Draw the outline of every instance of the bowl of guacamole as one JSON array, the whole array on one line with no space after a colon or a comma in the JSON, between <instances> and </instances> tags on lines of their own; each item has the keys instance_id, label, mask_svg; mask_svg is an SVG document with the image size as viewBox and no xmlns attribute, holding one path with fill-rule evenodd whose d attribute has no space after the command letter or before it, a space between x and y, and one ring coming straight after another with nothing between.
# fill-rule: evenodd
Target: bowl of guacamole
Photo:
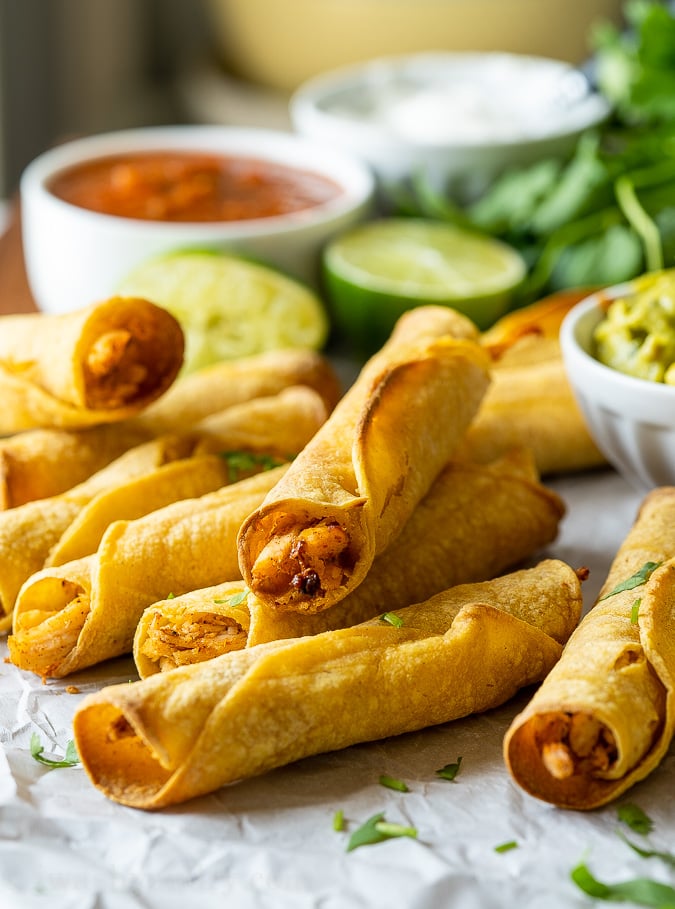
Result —
<instances>
[{"instance_id":1,"label":"bowl of guacamole","mask_svg":"<svg viewBox=\"0 0 675 909\"><path fill-rule=\"evenodd\" d=\"M627 375L675 386L675 268L643 276L627 287L625 292L607 301L605 314L593 330L594 355L602 363Z\"/></svg>"},{"instance_id":2,"label":"bowl of guacamole","mask_svg":"<svg viewBox=\"0 0 675 909\"><path fill-rule=\"evenodd\" d=\"M602 290L581 301L570 310L561 325L560 344L569 383L592 437L607 460L632 486L643 492L660 485L675 485L675 273L674 269L647 275L623 285Z\"/></svg>"}]
</instances>

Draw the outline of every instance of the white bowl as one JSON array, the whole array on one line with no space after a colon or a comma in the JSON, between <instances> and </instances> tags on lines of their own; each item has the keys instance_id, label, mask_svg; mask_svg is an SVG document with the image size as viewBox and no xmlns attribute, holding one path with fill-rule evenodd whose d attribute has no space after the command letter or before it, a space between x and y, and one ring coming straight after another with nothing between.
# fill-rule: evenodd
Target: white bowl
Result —
<instances>
[{"instance_id":1,"label":"white bowl","mask_svg":"<svg viewBox=\"0 0 675 909\"><path fill-rule=\"evenodd\" d=\"M415 172L423 172L432 185L442 190L449 181L457 183L463 195L477 195L496 174L512 165L524 164L552 155L567 154L582 131L601 122L610 113L607 101L591 90L584 75L572 65L554 59L507 53L433 52L375 59L368 63L337 69L306 81L292 96L290 106L291 119L298 132L358 155L371 165L385 187L399 182Z\"/></svg>"},{"instance_id":2,"label":"white bowl","mask_svg":"<svg viewBox=\"0 0 675 909\"><path fill-rule=\"evenodd\" d=\"M366 218L371 210L375 182L369 169L361 162L342 152L308 139L280 131L232 128L224 126L178 126L145 128L98 135L60 145L36 158L25 170L20 185L24 252L29 283L39 308L55 313L73 310L110 296L131 270L150 257L177 249L226 249L262 260L312 284L317 278L321 248L336 233ZM63 201L48 190L49 179L66 168L98 157L148 150L187 150L213 152L279 163L329 177L343 189L336 198L315 207L285 215L248 220L204 223L186 223L140 220L97 213Z\"/></svg>"},{"instance_id":3,"label":"white bowl","mask_svg":"<svg viewBox=\"0 0 675 909\"><path fill-rule=\"evenodd\" d=\"M564 319L560 335L562 352L569 380L590 432L599 448L611 464L640 492L658 486L675 484L675 387L626 375L598 361L593 355L592 333L604 315L603 302L630 293L632 285L628 283L595 294L577 304Z\"/></svg>"}]
</instances>

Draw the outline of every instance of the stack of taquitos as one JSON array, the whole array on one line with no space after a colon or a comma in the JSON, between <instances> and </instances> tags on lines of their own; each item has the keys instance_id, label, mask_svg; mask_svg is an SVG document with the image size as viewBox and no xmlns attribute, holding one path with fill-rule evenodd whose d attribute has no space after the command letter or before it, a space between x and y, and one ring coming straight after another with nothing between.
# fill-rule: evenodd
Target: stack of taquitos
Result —
<instances>
[{"instance_id":1,"label":"stack of taquitos","mask_svg":"<svg viewBox=\"0 0 675 909\"><path fill-rule=\"evenodd\" d=\"M116 297L75 312L61 315L29 314L0 316L0 433L10 433L41 426L78 427L120 420L136 414L163 393L175 379L183 362L184 338L179 324L169 312L144 299Z\"/></svg>"},{"instance_id":2,"label":"stack of taquitos","mask_svg":"<svg viewBox=\"0 0 675 909\"><path fill-rule=\"evenodd\" d=\"M538 470L542 475L582 470L601 466L607 462L592 439L568 381L560 349L559 332L563 317L587 292L568 290L555 294L529 306L506 315L481 337L481 344L490 355L492 363L492 383L486 394L476 418L468 430L460 448L460 455L481 462L488 462L515 445L526 445L532 450Z\"/></svg>"},{"instance_id":3,"label":"stack of taquitos","mask_svg":"<svg viewBox=\"0 0 675 909\"><path fill-rule=\"evenodd\" d=\"M341 600L364 579L376 555L388 547L449 459L476 411L489 381L487 357L476 342L477 334L474 324L449 308L428 306L411 310L399 320L388 342L363 368L355 382L264 503L244 522L239 541L241 575L259 599L268 607L316 613Z\"/></svg>"},{"instance_id":4,"label":"stack of taquitos","mask_svg":"<svg viewBox=\"0 0 675 909\"><path fill-rule=\"evenodd\" d=\"M130 448L158 435L184 431L206 417L254 399L276 395L287 387L304 385L315 390L322 398L329 413L341 394L336 374L326 359L316 352L301 350L284 350L265 353L235 361L222 362L178 379L159 400L152 403L140 416L109 425L99 425L80 430L42 429L28 431L0 441L0 509L15 507L24 503L57 495L79 484Z\"/></svg>"},{"instance_id":5,"label":"stack of taquitos","mask_svg":"<svg viewBox=\"0 0 675 909\"><path fill-rule=\"evenodd\" d=\"M555 538L564 509L561 499L539 483L530 455L520 450L489 466L453 462L443 470L391 546L376 558L364 581L340 603L318 613L283 612L262 607L253 595L247 597L243 582L193 592L155 604L144 612L135 636L134 654L140 677L271 640L296 637L354 625L375 616L385 603L388 610L401 608L456 584L489 579L516 565Z\"/></svg>"},{"instance_id":6,"label":"stack of taquitos","mask_svg":"<svg viewBox=\"0 0 675 909\"><path fill-rule=\"evenodd\" d=\"M451 589L424 603L397 611L400 628L379 620L353 627L288 641L268 643L158 675L137 683L110 687L87 697L74 717L75 746L92 781L110 798L132 807L155 808L179 802L309 755L424 728L496 706L511 697L519 687L539 681L559 657L562 646L547 633L552 617L557 628L565 615L565 637L577 623L581 601L578 578L572 569L560 562L546 562L537 567L470 588Z\"/></svg>"},{"instance_id":7,"label":"stack of taquitos","mask_svg":"<svg viewBox=\"0 0 675 909\"><path fill-rule=\"evenodd\" d=\"M239 577L235 537L241 524L288 467L280 466L193 499L181 500L133 521L116 521L106 531L96 554L36 573L23 585L16 602L12 634L8 640L11 662L46 677L63 677L78 670L131 651L136 627L144 609L156 600Z\"/></svg>"},{"instance_id":8,"label":"stack of taquitos","mask_svg":"<svg viewBox=\"0 0 675 909\"><path fill-rule=\"evenodd\" d=\"M592 809L611 801L654 770L668 750L675 726L675 562L675 488L669 487L653 491L644 501L634 525L619 550L598 599L568 643L562 657L523 712L514 721L504 740L505 760L516 782L532 795L565 808Z\"/></svg>"},{"instance_id":9,"label":"stack of taquitos","mask_svg":"<svg viewBox=\"0 0 675 909\"><path fill-rule=\"evenodd\" d=\"M20 586L49 561L53 564L94 552L106 527L115 519L132 519L181 498L198 496L230 482L231 472L228 460L215 453L237 450L275 455L284 460L299 451L326 418L326 408L319 395L311 389L303 386L288 388L278 394L241 403L202 421L188 433L158 437L132 449L73 489L52 498L28 503L0 514L0 613L5 613L0 625L3 630L10 626L13 606Z\"/></svg>"}]
</instances>

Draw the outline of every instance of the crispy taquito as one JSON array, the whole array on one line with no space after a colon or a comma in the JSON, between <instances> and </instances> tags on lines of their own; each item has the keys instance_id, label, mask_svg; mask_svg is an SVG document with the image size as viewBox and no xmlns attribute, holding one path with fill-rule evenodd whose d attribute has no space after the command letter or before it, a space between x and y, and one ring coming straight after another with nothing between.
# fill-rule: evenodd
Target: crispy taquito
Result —
<instances>
[{"instance_id":1,"label":"crispy taquito","mask_svg":"<svg viewBox=\"0 0 675 909\"><path fill-rule=\"evenodd\" d=\"M56 495L79 484L130 448L160 434L182 432L208 416L256 398L276 395L287 387L303 385L314 389L323 399L328 413L332 410L340 396L339 380L330 363L317 352L303 350L285 350L265 353L235 361L222 362L186 376L180 376L163 396L148 407L140 416L111 425L99 425L81 430L47 429L29 431L0 440L0 510Z\"/></svg>"},{"instance_id":2,"label":"crispy taquito","mask_svg":"<svg viewBox=\"0 0 675 909\"><path fill-rule=\"evenodd\" d=\"M675 488L666 487L650 493L643 502L634 525L618 551L598 599L571 638L560 661L510 728L504 742L504 756L514 780L530 794L559 806L574 809L591 809L612 801L653 770L667 752L675 726L675 562Z\"/></svg>"},{"instance_id":3,"label":"crispy taquito","mask_svg":"<svg viewBox=\"0 0 675 909\"><path fill-rule=\"evenodd\" d=\"M107 526L114 520L134 518L181 498L198 496L280 460L286 460L301 450L325 419L327 411L321 396L307 386L287 388L278 394L241 403L203 420L192 430L183 434L162 436L131 449L78 486L57 496L28 503L0 514L0 625L5 630L11 622L11 614L19 588L29 577L48 563L57 564L95 551Z\"/></svg>"},{"instance_id":4,"label":"crispy taquito","mask_svg":"<svg viewBox=\"0 0 675 909\"><path fill-rule=\"evenodd\" d=\"M77 750L94 784L113 800L139 808L157 808L184 800L314 754L424 728L495 707L510 698L520 687L540 681L559 657L562 645L548 633L552 621L557 628L565 615L567 636L578 621L580 602L579 579L572 569L558 562L545 562L537 567L467 589L450 589L423 603L396 611L395 625L379 619L353 627L292 640L263 644L151 677L137 683L109 687L84 699L73 720Z\"/></svg>"},{"instance_id":5,"label":"crispy taquito","mask_svg":"<svg viewBox=\"0 0 675 909\"><path fill-rule=\"evenodd\" d=\"M183 360L184 338L180 325L169 312L144 299L116 297L72 313L56 315L35 313L0 316L0 433L10 433L37 427L81 427L120 420L136 414L165 392L177 376Z\"/></svg>"},{"instance_id":6,"label":"crispy taquito","mask_svg":"<svg viewBox=\"0 0 675 909\"><path fill-rule=\"evenodd\" d=\"M563 362L558 338L561 323L567 313L588 291L577 290L560 292L505 316L481 336L481 344L490 355L492 366L492 382L482 402L478 415L469 428L461 446L461 456L487 463L515 445L527 445L532 451L540 474L549 475L595 468L607 463L590 434L569 383Z\"/></svg>"},{"instance_id":7,"label":"crispy taquito","mask_svg":"<svg viewBox=\"0 0 675 909\"><path fill-rule=\"evenodd\" d=\"M377 557L363 582L342 601L319 613L284 612L266 609L252 594L247 598L242 583L225 590L206 589L155 604L144 612L135 636L134 655L141 676L206 659L231 650L277 639L298 637L356 624L374 617L385 603L387 609L398 609L456 584L484 580L495 576L528 558L555 538L564 509L562 499L539 483L530 455L520 450L488 466L453 462L444 469L406 523L402 532L384 553Z\"/></svg>"},{"instance_id":8,"label":"crispy taquito","mask_svg":"<svg viewBox=\"0 0 675 909\"><path fill-rule=\"evenodd\" d=\"M342 599L364 579L376 555L388 547L449 459L476 411L489 381L487 357L476 342L477 331L471 322L449 308L428 306L411 310L399 320L388 342L366 365L318 433L297 458L281 482L243 525L239 543L241 574L258 598L269 608L305 612L320 612Z\"/></svg>"},{"instance_id":9,"label":"crispy taquito","mask_svg":"<svg viewBox=\"0 0 675 909\"><path fill-rule=\"evenodd\" d=\"M286 470L285 464L194 499L178 501L133 521L116 521L108 527L95 554L66 564L37 572L23 585L16 602L12 634L8 640L10 660L18 666L46 677L63 677L78 670L131 651L137 624L146 606L165 597L239 577L235 536L243 520Z\"/></svg>"}]
</instances>

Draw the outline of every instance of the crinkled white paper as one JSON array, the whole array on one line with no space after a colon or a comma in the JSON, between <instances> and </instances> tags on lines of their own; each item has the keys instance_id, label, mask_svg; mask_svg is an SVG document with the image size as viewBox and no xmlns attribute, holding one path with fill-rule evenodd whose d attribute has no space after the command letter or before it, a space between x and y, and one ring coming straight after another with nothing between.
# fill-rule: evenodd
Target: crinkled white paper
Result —
<instances>
[{"instance_id":1,"label":"crinkled white paper","mask_svg":"<svg viewBox=\"0 0 675 909\"><path fill-rule=\"evenodd\" d=\"M112 804L91 785L82 768L46 769L30 756L30 737L37 731L49 756L61 757L70 738L73 712L83 695L106 684L135 679L133 661L124 658L59 682L46 683L3 662L0 668L0 909L261 909L376 909L380 907L490 909L574 909L592 904L570 879L570 870L582 859L603 882L645 876L675 883L675 872L656 860L640 858L619 838L616 805L590 813L567 812L530 798L511 782L501 758L502 737L515 713L527 703L528 691L496 711L414 734L312 758L170 810L149 814ZM545 553L592 570L584 589L587 604L593 601L613 556L632 523L642 498L610 470L552 482L569 507L559 538ZM628 794L655 822L650 848L672 851L675 831L672 794L675 780L675 754L671 753L652 775ZM418 839L394 839L346 853L348 833L378 811L390 821L417 827ZM405 780L411 791L399 794L377 783L383 772ZM434 771L462 756L461 769L454 783L439 779ZM344 812L348 831L334 832L331 821L338 808ZM518 848L499 854L494 847L515 840Z\"/></svg>"}]
</instances>

